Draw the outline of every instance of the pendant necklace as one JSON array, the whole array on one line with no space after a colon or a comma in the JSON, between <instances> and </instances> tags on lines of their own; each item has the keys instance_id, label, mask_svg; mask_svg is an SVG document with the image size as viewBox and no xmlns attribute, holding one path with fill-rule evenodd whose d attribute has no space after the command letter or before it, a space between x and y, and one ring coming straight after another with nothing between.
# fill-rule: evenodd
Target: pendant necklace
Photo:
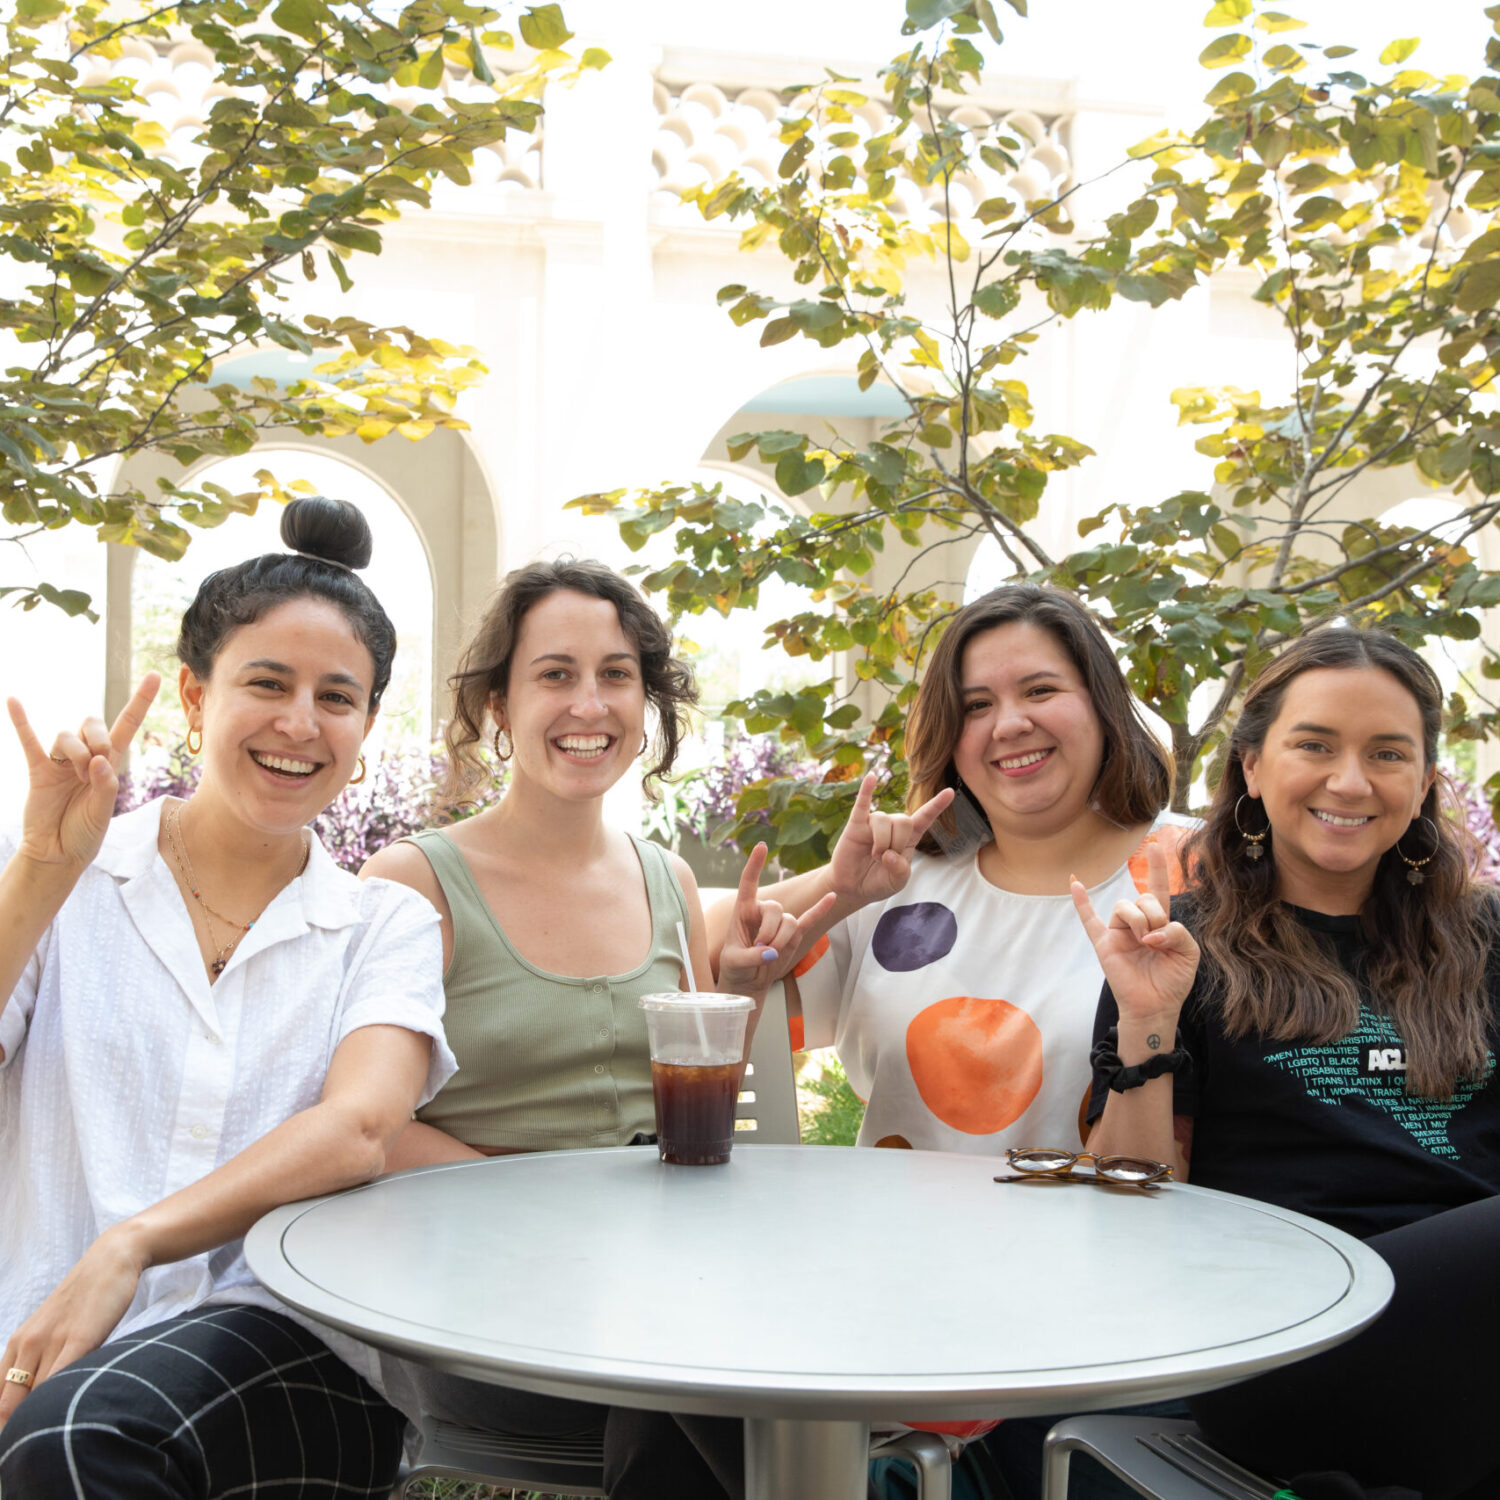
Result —
<instances>
[{"instance_id":1,"label":"pendant necklace","mask_svg":"<svg viewBox=\"0 0 1500 1500\"><path fill-rule=\"evenodd\" d=\"M237 922L216 911L204 898L181 833L180 824L181 804L173 802L166 807L164 820L169 848L192 898L203 910L210 943L216 943L217 935L214 929L214 920L232 930L229 940L218 947L209 967L215 979L221 975L239 942L253 927L261 914L244 923ZM310 855L310 844L304 839L303 856L295 880L305 871Z\"/></svg>"}]
</instances>

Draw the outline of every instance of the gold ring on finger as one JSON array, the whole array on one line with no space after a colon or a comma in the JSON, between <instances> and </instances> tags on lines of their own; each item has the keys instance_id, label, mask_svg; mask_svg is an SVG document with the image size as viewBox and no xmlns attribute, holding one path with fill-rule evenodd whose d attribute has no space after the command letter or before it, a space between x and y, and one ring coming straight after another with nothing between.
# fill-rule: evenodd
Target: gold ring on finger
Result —
<instances>
[{"instance_id":1,"label":"gold ring on finger","mask_svg":"<svg viewBox=\"0 0 1500 1500\"><path fill-rule=\"evenodd\" d=\"M60 755L54 754L49 757L54 762L61 765L67 765L69 762L67 757Z\"/></svg>"},{"instance_id":2,"label":"gold ring on finger","mask_svg":"<svg viewBox=\"0 0 1500 1500\"><path fill-rule=\"evenodd\" d=\"M30 1388L34 1380L33 1372L17 1367L12 1367L6 1373L4 1377L5 1382L10 1383L26 1388Z\"/></svg>"}]
</instances>

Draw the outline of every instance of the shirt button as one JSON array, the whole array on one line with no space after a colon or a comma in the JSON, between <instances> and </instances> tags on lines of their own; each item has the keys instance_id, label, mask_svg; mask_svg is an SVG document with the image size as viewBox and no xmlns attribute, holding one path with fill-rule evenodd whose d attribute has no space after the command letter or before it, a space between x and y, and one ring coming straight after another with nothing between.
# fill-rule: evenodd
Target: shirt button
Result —
<instances>
[{"instance_id":1,"label":"shirt button","mask_svg":"<svg viewBox=\"0 0 1500 1500\"><path fill-rule=\"evenodd\" d=\"M600 1039L608 1039L610 1035L610 1030L606 1027L602 1027L599 1032Z\"/></svg>"},{"instance_id":2,"label":"shirt button","mask_svg":"<svg viewBox=\"0 0 1500 1500\"><path fill-rule=\"evenodd\" d=\"M592 992L596 994L602 993L603 986L597 983L592 986Z\"/></svg>"},{"instance_id":3,"label":"shirt button","mask_svg":"<svg viewBox=\"0 0 1500 1500\"><path fill-rule=\"evenodd\" d=\"M594 1067L595 1075L602 1075L605 1071L604 1065L599 1064Z\"/></svg>"},{"instance_id":4,"label":"shirt button","mask_svg":"<svg viewBox=\"0 0 1500 1500\"><path fill-rule=\"evenodd\" d=\"M191 1127L190 1134L195 1140L203 1140L208 1134L208 1129L204 1126L199 1124Z\"/></svg>"},{"instance_id":5,"label":"shirt button","mask_svg":"<svg viewBox=\"0 0 1500 1500\"><path fill-rule=\"evenodd\" d=\"M217 1033L209 1032L205 1038L209 1044L216 1047L222 1045L222 1039Z\"/></svg>"}]
</instances>

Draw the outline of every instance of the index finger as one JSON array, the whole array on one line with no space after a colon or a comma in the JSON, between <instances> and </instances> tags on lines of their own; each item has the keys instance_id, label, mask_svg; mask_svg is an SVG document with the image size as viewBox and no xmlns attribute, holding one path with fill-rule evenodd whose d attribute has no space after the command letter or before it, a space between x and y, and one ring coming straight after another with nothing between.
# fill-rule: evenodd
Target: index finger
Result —
<instances>
[{"instance_id":1,"label":"index finger","mask_svg":"<svg viewBox=\"0 0 1500 1500\"><path fill-rule=\"evenodd\" d=\"M48 758L46 753L32 728L19 700L10 696L7 700L7 706L10 718L29 764L36 764Z\"/></svg>"},{"instance_id":2,"label":"index finger","mask_svg":"<svg viewBox=\"0 0 1500 1500\"><path fill-rule=\"evenodd\" d=\"M143 678L130 699L117 717L110 731L111 744L117 753L125 751L141 728L147 713L159 690L162 680L160 674L151 670Z\"/></svg>"},{"instance_id":3,"label":"index finger","mask_svg":"<svg viewBox=\"0 0 1500 1500\"><path fill-rule=\"evenodd\" d=\"M921 838L936 820L954 801L957 792L952 788L943 788L911 815L912 830L917 839Z\"/></svg>"},{"instance_id":4,"label":"index finger","mask_svg":"<svg viewBox=\"0 0 1500 1500\"><path fill-rule=\"evenodd\" d=\"M741 911L746 913L759 908L758 883L768 855L767 845L763 842L758 842L748 857L740 878L737 891L736 904Z\"/></svg>"}]
</instances>

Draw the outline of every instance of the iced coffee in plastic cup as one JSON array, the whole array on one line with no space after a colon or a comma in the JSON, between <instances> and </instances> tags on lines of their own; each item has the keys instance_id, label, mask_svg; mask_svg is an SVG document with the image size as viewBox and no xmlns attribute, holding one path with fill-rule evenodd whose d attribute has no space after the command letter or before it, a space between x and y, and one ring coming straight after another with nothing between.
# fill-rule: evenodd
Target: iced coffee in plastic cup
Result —
<instances>
[{"instance_id":1,"label":"iced coffee in plastic cup","mask_svg":"<svg viewBox=\"0 0 1500 1500\"><path fill-rule=\"evenodd\" d=\"M642 996L639 1002L647 1019L660 1158L669 1163L697 1165L727 1163L733 1145L735 1110L741 1076L747 1023L755 1004L749 997L700 992L667 992Z\"/></svg>"}]
</instances>

